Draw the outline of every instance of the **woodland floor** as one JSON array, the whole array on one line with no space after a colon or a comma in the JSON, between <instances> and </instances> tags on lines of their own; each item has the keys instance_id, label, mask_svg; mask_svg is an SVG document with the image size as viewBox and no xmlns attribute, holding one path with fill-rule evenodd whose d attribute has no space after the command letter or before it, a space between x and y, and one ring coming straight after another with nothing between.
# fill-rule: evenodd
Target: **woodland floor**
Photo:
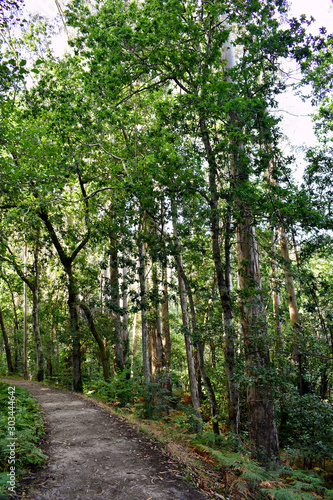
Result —
<instances>
[{"instance_id":1,"label":"woodland floor","mask_svg":"<svg viewBox=\"0 0 333 500\"><path fill-rule=\"evenodd\" d=\"M4 382L26 388L38 401L45 415L46 435L42 446L43 450L49 457L46 465L37 471L33 480L19 492L18 498L38 500L193 500L203 500L208 497L200 492L193 486L186 482L179 465L165 453L162 446L134 428L124 419L113 414L93 401L70 392L56 389L37 383L5 378Z\"/></svg>"}]
</instances>

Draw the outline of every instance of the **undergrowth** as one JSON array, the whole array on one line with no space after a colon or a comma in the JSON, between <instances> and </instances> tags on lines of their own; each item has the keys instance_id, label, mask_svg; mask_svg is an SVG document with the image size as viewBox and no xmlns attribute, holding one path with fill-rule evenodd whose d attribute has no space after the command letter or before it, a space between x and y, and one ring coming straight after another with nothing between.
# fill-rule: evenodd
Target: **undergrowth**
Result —
<instances>
[{"instance_id":1,"label":"undergrowth","mask_svg":"<svg viewBox=\"0 0 333 500\"><path fill-rule=\"evenodd\" d=\"M181 394L175 395L169 401L165 390L158 384L152 385L149 393L141 385L139 379L126 380L126 375L115 376L108 384L100 381L86 391L87 395L101 399L122 415L126 417L142 431L161 442L174 457L182 463L187 473L198 486L219 498L271 500L333 500L333 492L325 481L326 472L322 469L302 470L298 468L295 460L291 460L289 451L282 456L281 465L277 470L269 471L251 458L251 454L245 437L242 444L239 437L223 431L217 438L209 429L209 423L205 424L205 430L201 435L196 434L195 416L191 406Z\"/></svg>"},{"instance_id":2,"label":"undergrowth","mask_svg":"<svg viewBox=\"0 0 333 500\"><path fill-rule=\"evenodd\" d=\"M44 426L40 410L35 400L22 388L15 386L15 407L14 411L15 423L13 428L8 426L8 404L9 400L8 385L0 381L0 490L0 500L11 498L8 488L11 485L8 483L9 477L10 466L15 468L15 487L17 487L29 468L33 466L40 465L44 463L47 457L37 445L44 433ZM10 456L10 450L7 444L15 442L15 450ZM14 436L10 435L10 429L14 429ZM15 441L11 438L15 437Z\"/></svg>"}]
</instances>

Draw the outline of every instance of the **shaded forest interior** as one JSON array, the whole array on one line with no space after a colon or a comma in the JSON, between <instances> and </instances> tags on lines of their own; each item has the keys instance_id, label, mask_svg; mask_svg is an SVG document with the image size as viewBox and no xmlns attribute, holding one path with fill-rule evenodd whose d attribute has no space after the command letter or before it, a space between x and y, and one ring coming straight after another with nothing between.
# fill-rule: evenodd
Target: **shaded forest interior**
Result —
<instances>
[{"instance_id":1,"label":"shaded forest interior","mask_svg":"<svg viewBox=\"0 0 333 500\"><path fill-rule=\"evenodd\" d=\"M185 433L194 434L217 454L225 441L229 450L250 456L274 471L282 461L330 476L333 456L332 427L333 282L332 277L332 98L333 40L323 27L315 37L307 32L308 19L289 19L285 1L148 0L69 1L52 27L40 16L24 16L21 1L5 0L0 10L1 47L0 60L0 219L0 325L2 333L0 371L99 395L117 407L145 418L179 422ZM291 85L284 62L292 60L299 70L296 91L309 95L317 109L314 120L319 146L291 155L284 153L277 100ZM58 28L68 37L69 49L62 57L53 56L51 40ZM293 177L304 153L306 164L301 184Z\"/></svg>"}]
</instances>

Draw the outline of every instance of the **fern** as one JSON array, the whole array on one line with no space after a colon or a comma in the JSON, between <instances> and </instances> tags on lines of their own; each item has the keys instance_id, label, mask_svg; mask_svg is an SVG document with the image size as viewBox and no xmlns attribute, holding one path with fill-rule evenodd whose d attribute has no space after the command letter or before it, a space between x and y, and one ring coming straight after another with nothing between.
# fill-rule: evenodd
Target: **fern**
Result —
<instances>
[{"instance_id":1,"label":"fern","mask_svg":"<svg viewBox=\"0 0 333 500\"><path fill-rule=\"evenodd\" d=\"M314 495L310 493L300 492L295 492L294 490L287 488L262 488L261 491L265 493L275 500L318 500L318 496L314 496Z\"/></svg>"},{"instance_id":2,"label":"fern","mask_svg":"<svg viewBox=\"0 0 333 500\"><path fill-rule=\"evenodd\" d=\"M23 476L26 468L31 465L40 465L45 462L47 457L37 446L39 439L44 434L43 425L43 421L38 407L34 399L23 389L17 387L15 393L16 397L15 418L16 455L16 476L18 480ZM8 440L8 423L7 419L8 413L8 385L0 382L0 468L2 472L0 475L0 500L4 498L9 498L6 491L8 487L8 462L7 462L9 451L7 446Z\"/></svg>"}]
</instances>

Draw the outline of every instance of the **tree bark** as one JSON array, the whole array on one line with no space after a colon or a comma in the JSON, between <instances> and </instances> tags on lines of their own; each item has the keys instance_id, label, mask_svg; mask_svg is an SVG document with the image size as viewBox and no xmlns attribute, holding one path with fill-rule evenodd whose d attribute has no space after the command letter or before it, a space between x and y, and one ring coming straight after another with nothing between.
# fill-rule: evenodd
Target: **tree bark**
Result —
<instances>
[{"instance_id":1,"label":"tree bark","mask_svg":"<svg viewBox=\"0 0 333 500\"><path fill-rule=\"evenodd\" d=\"M28 377L27 368L27 299L26 286L28 286L32 293L32 324L33 336L35 344L36 354L36 377L37 381L42 381L44 377L44 365L42 343L39 325L39 275L40 271L39 266L39 229L37 229L35 239L33 269L33 277L29 278L27 275L27 247L25 244L23 263L23 272L20 266L16 262L15 257L8 244L6 247L12 258L10 262L13 266L18 275L24 281L24 318L23 365L24 377Z\"/></svg>"},{"instance_id":2,"label":"tree bark","mask_svg":"<svg viewBox=\"0 0 333 500\"><path fill-rule=\"evenodd\" d=\"M27 351L28 345L28 338L27 315L28 311L27 294L27 285L24 281L23 288L24 292L23 315L23 376L26 381L28 378L28 355ZM24 272L26 272L27 256L27 246L25 243L24 254Z\"/></svg>"},{"instance_id":3,"label":"tree bark","mask_svg":"<svg viewBox=\"0 0 333 500\"><path fill-rule=\"evenodd\" d=\"M122 336L123 350L124 366L128 368L129 358L129 339L128 316L128 307L127 284L126 282L127 278L127 268L126 265L123 269L123 280L122 301L122 305L123 313L121 325Z\"/></svg>"},{"instance_id":4,"label":"tree bark","mask_svg":"<svg viewBox=\"0 0 333 500\"><path fill-rule=\"evenodd\" d=\"M182 274L182 259L179 251L179 247L176 223L177 218L175 213L173 223L174 236L176 240L177 250L178 250L175 257L177 267L178 283L179 292L182 315L182 319L184 331L185 342L187 362L188 371L192 405L195 411L197 419L197 431L202 433L202 418L200 408L200 402L197 379L196 376L195 364L193 350L193 343L191 333L191 329L187 303L187 299L185 283Z\"/></svg>"},{"instance_id":5,"label":"tree bark","mask_svg":"<svg viewBox=\"0 0 333 500\"><path fill-rule=\"evenodd\" d=\"M86 317L92 334L98 345L102 364L103 372L103 377L106 382L108 382L110 378L110 359L109 352L104 342L104 340L97 330L95 325L91 311L87 304L80 302L80 306L84 313Z\"/></svg>"},{"instance_id":6,"label":"tree bark","mask_svg":"<svg viewBox=\"0 0 333 500\"><path fill-rule=\"evenodd\" d=\"M116 336L115 344L114 349L115 356L114 357L114 361L115 373L124 371L124 355L123 348L122 329L119 312L120 308L119 280L118 261L118 253L116 248L114 239L112 237L111 242L110 269L111 296L112 306L112 315L114 328Z\"/></svg>"},{"instance_id":7,"label":"tree bark","mask_svg":"<svg viewBox=\"0 0 333 500\"><path fill-rule=\"evenodd\" d=\"M158 278L157 273L157 266L156 262L152 262L152 283L153 301L153 305L152 309L150 313L150 328L152 344L152 375L154 379L157 374L161 372L162 366L162 357L163 353L162 336L161 320L159 302Z\"/></svg>"},{"instance_id":8,"label":"tree bark","mask_svg":"<svg viewBox=\"0 0 333 500\"><path fill-rule=\"evenodd\" d=\"M271 247L272 255L271 262L272 280L271 278L272 284L273 310L274 319L276 343L276 351L281 353L283 347L282 326L280 318L280 311L281 305L280 296L278 288L277 277L276 249L275 242L275 231L273 227L271 235Z\"/></svg>"},{"instance_id":9,"label":"tree bark","mask_svg":"<svg viewBox=\"0 0 333 500\"><path fill-rule=\"evenodd\" d=\"M43 354L42 341L40 333L39 318L39 276L40 272L39 263L39 232L37 232L34 253L34 278L31 288L33 301L33 308L32 312L33 318L33 332L35 344L36 354L36 377L37 381L42 381L44 378L44 361Z\"/></svg>"},{"instance_id":10,"label":"tree bark","mask_svg":"<svg viewBox=\"0 0 333 500\"><path fill-rule=\"evenodd\" d=\"M209 377L207 374L204 361L204 346L202 340L198 340L195 344L197 351L197 357L199 372L202 379L206 388L211 408L212 424L213 431L215 435L219 434L218 416L218 411L216 399L214 390ZM192 330L192 332L197 332L197 327L196 312L193 299L192 292L189 285L188 280L185 274L182 264L181 260L178 259L177 265L179 266L180 271L185 287L190 307ZM200 396L198 400L201 400Z\"/></svg>"},{"instance_id":11,"label":"tree bark","mask_svg":"<svg viewBox=\"0 0 333 500\"><path fill-rule=\"evenodd\" d=\"M78 308L79 304L77 288L73 274L71 265L67 265L65 269L68 277L68 303L70 319L70 329L72 340L72 351L73 373L73 378L72 387L75 392L83 393L83 387L81 369L81 345L80 338L79 319Z\"/></svg>"},{"instance_id":12,"label":"tree bark","mask_svg":"<svg viewBox=\"0 0 333 500\"><path fill-rule=\"evenodd\" d=\"M235 355L235 344L236 334L233 323L233 314L231 296L230 263L230 239L231 235L230 226L230 209L228 212L228 217L226 221L225 251L226 267L226 272L224 276L219 241L220 227L218 205L219 199L217 187L217 169L216 160L211 148L210 139L205 121L201 116L200 123L201 136L205 148L209 169L210 207L210 215L212 242L212 249L219 294L223 313L224 325L224 352L226 368L226 384L228 404L228 421L231 432L238 433L239 422L240 418L240 395L239 384L236 380L235 373L236 364Z\"/></svg>"},{"instance_id":13,"label":"tree bark","mask_svg":"<svg viewBox=\"0 0 333 500\"><path fill-rule=\"evenodd\" d=\"M17 315L16 305L13 290L8 279L3 275L0 276L4 280L8 287L11 296L11 300L13 308L14 320L14 332L13 341L14 349L14 353L13 372L16 373L18 372L18 368L19 348L19 323ZM22 357L20 354L20 358Z\"/></svg>"},{"instance_id":14,"label":"tree bark","mask_svg":"<svg viewBox=\"0 0 333 500\"><path fill-rule=\"evenodd\" d=\"M262 294L258 252L255 231L252 225L250 210L240 203L240 221L237 228L237 249L239 269L239 280L242 328L244 337L246 361L246 368L248 380L247 397L249 429L249 437L253 440L258 457L263 463L278 464L278 457L279 445L273 403L271 399L269 379L270 375L270 363L268 343L268 333Z\"/></svg>"},{"instance_id":15,"label":"tree bark","mask_svg":"<svg viewBox=\"0 0 333 500\"><path fill-rule=\"evenodd\" d=\"M8 335L5 327L3 315L1 308L0 309L0 326L2 331L5 349L7 365L8 375L10 375L14 372L11 353Z\"/></svg>"},{"instance_id":16,"label":"tree bark","mask_svg":"<svg viewBox=\"0 0 333 500\"><path fill-rule=\"evenodd\" d=\"M141 238L138 245L139 253L139 271L138 269L139 276L141 301L141 312L142 334L142 349L143 363L144 377L145 383L148 388L151 382L151 370L149 356L148 333L147 303L147 293L146 276L145 255L144 244Z\"/></svg>"},{"instance_id":17,"label":"tree bark","mask_svg":"<svg viewBox=\"0 0 333 500\"><path fill-rule=\"evenodd\" d=\"M81 356L80 333L79 327L78 300L78 293L75 278L73 274L73 263L76 257L89 241L90 235L90 231L89 229L83 239L70 256L67 256L59 240L46 210L42 207L37 214L43 222L47 230L68 278L67 288L68 290L68 302L70 321L70 330L72 338L73 381L73 390L76 392L83 392L83 387L81 371ZM83 196L87 196L83 188Z\"/></svg>"},{"instance_id":18,"label":"tree bark","mask_svg":"<svg viewBox=\"0 0 333 500\"><path fill-rule=\"evenodd\" d=\"M167 372L169 372L171 363L171 339L170 335L169 314L168 291L167 274L166 267L162 267L162 281L163 285L162 300L161 312L162 316L162 328L163 350L163 364L166 368Z\"/></svg>"},{"instance_id":19,"label":"tree bark","mask_svg":"<svg viewBox=\"0 0 333 500\"><path fill-rule=\"evenodd\" d=\"M293 338L293 359L296 364L297 362L297 379L298 389L301 396L305 393L309 391L309 387L304 377L303 371L305 360L304 356L302 355L301 342L301 329L295 287L291 267L291 261L289 252L287 236L283 227L279 228L281 253L283 260L283 266L285 277L288 303L291 327L292 327L294 333Z\"/></svg>"}]
</instances>

